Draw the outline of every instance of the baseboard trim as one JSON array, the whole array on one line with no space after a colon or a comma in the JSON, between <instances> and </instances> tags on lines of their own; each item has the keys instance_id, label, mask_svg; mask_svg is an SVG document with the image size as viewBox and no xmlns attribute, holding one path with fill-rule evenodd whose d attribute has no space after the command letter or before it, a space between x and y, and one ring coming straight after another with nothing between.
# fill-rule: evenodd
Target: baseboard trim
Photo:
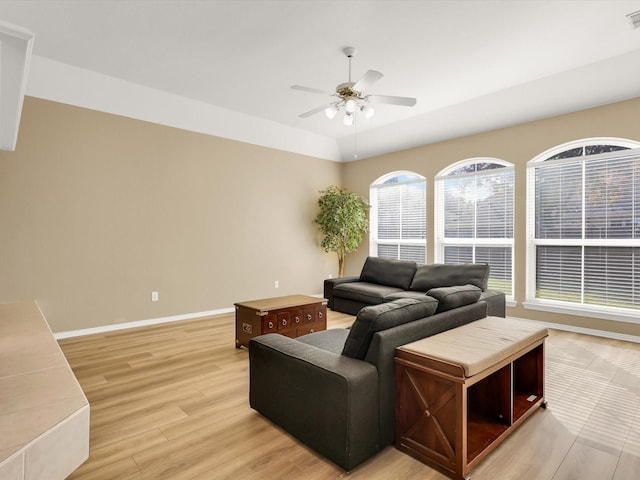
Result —
<instances>
[{"instance_id":1,"label":"baseboard trim","mask_svg":"<svg viewBox=\"0 0 640 480\"><path fill-rule=\"evenodd\" d=\"M508 316L507 318L511 318L517 320L521 320L530 322L534 322L552 329L560 330L606 338L631 342L636 343L640 343L640 336L625 334L620 333L580 327L570 325L545 322L531 319Z\"/></svg>"},{"instance_id":2,"label":"baseboard trim","mask_svg":"<svg viewBox=\"0 0 640 480\"><path fill-rule=\"evenodd\" d=\"M236 310L233 306L226 308L195 313L164 317L152 319L121 323L71 331L55 333L54 337L56 340L93 334L97 334L146 326L154 325L171 322L198 318L216 315L232 313ZM312 294L311 296L322 298L324 294Z\"/></svg>"},{"instance_id":3,"label":"baseboard trim","mask_svg":"<svg viewBox=\"0 0 640 480\"><path fill-rule=\"evenodd\" d=\"M158 318L129 322L127 322L84 329L64 332L55 333L54 337L56 340L93 334L97 334L140 327L185 320L188 320L197 318L230 313L234 312L234 307L213 310Z\"/></svg>"},{"instance_id":4,"label":"baseboard trim","mask_svg":"<svg viewBox=\"0 0 640 480\"><path fill-rule=\"evenodd\" d=\"M54 337L56 340L86 335L103 333L140 327L210 316L230 313L234 312L234 307L215 310L144 320L116 324L71 331L55 333ZM640 336L631 335L574 326L570 325L545 322L524 318L508 316L508 318L530 322L534 322L552 329L567 331L584 334L636 343L640 343ZM321 294L311 296L321 297Z\"/></svg>"}]
</instances>

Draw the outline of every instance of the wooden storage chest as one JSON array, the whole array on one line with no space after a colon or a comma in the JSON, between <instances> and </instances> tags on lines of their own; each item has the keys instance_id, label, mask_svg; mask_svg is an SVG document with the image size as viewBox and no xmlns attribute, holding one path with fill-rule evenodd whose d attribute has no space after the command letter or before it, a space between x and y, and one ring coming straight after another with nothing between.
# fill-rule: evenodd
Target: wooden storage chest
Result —
<instances>
[{"instance_id":1,"label":"wooden storage chest","mask_svg":"<svg viewBox=\"0 0 640 480\"><path fill-rule=\"evenodd\" d=\"M326 329L326 309L327 301L322 298L300 295L293 295L289 296L279 297L235 303L236 321L236 347L248 346L250 339L256 336L268 333L277 333L294 338L309 333Z\"/></svg>"}]
</instances>

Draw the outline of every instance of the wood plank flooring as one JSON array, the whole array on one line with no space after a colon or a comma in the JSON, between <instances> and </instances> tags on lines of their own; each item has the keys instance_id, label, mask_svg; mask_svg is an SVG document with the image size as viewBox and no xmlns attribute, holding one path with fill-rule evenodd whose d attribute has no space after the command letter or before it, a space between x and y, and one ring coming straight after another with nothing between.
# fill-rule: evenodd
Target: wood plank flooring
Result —
<instances>
[{"instance_id":1,"label":"wood plank flooring","mask_svg":"<svg viewBox=\"0 0 640 480\"><path fill-rule=\"evenodd\" d=\"M69 478L94 480L109 479L159 480L214 479L398 479L443 480L447 478L390 446L352 472L346 472L302 445L254 411L248 406L248 352L234 346L234 316L230 314L116 332L66 339L59 342L90 403L91 409L90 458ZM640 345L552 330L546 344L546 396L550 408L538 411L472 472L472 480L637 480L640 476ZM354 319L350 316L329 311L328 328L348 326Z\"/></svg>"}]
</instances>

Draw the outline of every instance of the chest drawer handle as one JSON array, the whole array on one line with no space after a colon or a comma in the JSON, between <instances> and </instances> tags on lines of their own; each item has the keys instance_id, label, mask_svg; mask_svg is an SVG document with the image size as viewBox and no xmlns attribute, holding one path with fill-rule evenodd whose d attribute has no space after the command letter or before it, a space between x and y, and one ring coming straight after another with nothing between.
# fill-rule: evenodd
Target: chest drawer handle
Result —
<instances>
[{"instance_id":1,"label":"chest drawer handle","mask_svg":"<svg viewBox=\"0 0 640 480\"><path fill-rule=\"evenodd\" d=\"M282 320L282 325L285 326L287 325L287 320L285 319Z\"/></svg>"},{"instance_id":2,"label":"chest drawer handle","mask_svg":"<svg viewBox=\"0 0 640 480\"><path fill-rule=\"evenodd\" d=\"M319 318L323 318L323 314L322 312L318 312L318 316Z\"/></svg>"},{"instance_id":3,"label":"chest drawer handle","mask_svg":"<svg viewBox=\"0 0 640 480\"><path fill-rule=\"evenodd\" d=\"M307 320L311 321L313 317L311 316L313 315L307 314Z\"/></svg>"},{"instance_id":4,"label":"chest drawer handle","mask_svg":"<svg viewBox=\"0 0 640 480\"><path fill-rule=\"evenodd\" d=\"M269 321L268 324L268 328L271 329L273 328L273 322Z\"/></svg>"},{"instance_id":5,"label":"chest drawer handle","mask_svg":"<svg viewBox=\"0 0 640 480\"><path fill-rule=\"evenodd\" d=\"M300 321L300 317L296 316L295 318L295 322L298 323L300 323L301 319Z\"/></svg>"}]
</instances>

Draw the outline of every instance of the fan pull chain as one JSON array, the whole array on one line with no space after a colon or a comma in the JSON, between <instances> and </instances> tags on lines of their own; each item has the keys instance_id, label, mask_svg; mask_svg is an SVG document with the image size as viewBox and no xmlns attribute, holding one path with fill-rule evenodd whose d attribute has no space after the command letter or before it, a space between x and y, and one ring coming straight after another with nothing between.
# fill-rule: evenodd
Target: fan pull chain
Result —
<instances>
[{"instance_id":1,"label":"fan pull chain","mask_svg":"<svg viewBox=\"0 0 640 480\"><path fill-rule=\"evenodd\" d=\"M354 111L354 124L353 122L354 130L354 160L357 160L358 158L357 147L357 127L356 129L357 121L357 117Z\"/></svg>"}]
</instances>

